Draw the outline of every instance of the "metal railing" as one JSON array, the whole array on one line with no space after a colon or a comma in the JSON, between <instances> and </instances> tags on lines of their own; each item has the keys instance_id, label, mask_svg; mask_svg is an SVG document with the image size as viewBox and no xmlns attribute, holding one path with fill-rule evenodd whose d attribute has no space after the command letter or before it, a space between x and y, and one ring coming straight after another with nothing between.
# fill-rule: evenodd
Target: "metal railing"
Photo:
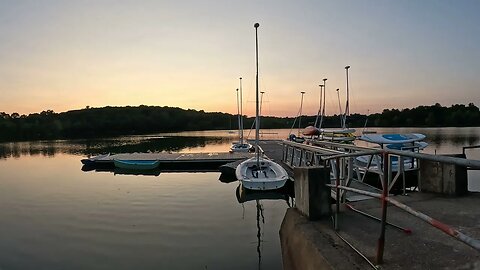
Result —
<instances>
[{"instance_id":1,"label":"metal railing","mask_svg":"<svg viewBox=\"0 0 480 270\"><path fill-rule=\"evenodd\" d=\"M354 178L353 172L355 172L355 178L359 181L363 183L368 173L376 173L383 185L382 178L386 172L388 182L389 192L400 179L402 180L402 188L404 195L406 191L406 172L419 169L419 159L458 165L470 169L480 169L480 161L448 156L425 154L417 152L388 149L382 149L358 146L351 144L346 144L323 141L306 141L317 146L303 144L284 140L283 143L283 162L291 168L295 167L314 166L323 166L323 161L326 157L330 157L336 155L341 158L349 158L349 161L344 163L347 167L342 166L338 171L345 172L349 172L346 181L349 182ZM332 171L332 180L336 174L335 159L328 158ZM360 164L356 158L362 156L368 159L367 164ZM381 154L385 152L390 153L385 160ZM389 164L386 171L384 168L385 162Z\"/></svg>"},{"instance_id":2,"label":"metal railing","mask_svg":"<svg viewBox=\"0 0 480 270\"><path fill-rule=\"evenodd\" d=\"M340 205L345 203L344 193L351 192L368 196L374 198L379 199L381 203L381 217L379 218L381 225L379 237L377 242L376 257L376 264L382 264L385 244L385 231L387 223L387 207L388 203L395 206L420 219L446 234L480 251L480 241L462 233L456 229L406 205L390 197L389 196L389 190L393 184L391 156L395 156L399 157L401 162L404 157L414 158L452 164L469 168L480 169L480 161L446 156L441 156L387 149L378 149L327 142L321 143L330 148L324 148L285 141L283 142L284 152L284 162L287 161L289 166L293 167L297 166L323 166L328 167L334 172L330 174L336 184L326 184L335 190L336 205L334 215L334 227L335 231L339 232L339 223ZM353 165L352 159L363 155L380 155L382 160L388 162L383 162L379 174L382 186L382 193L377 193L355 188L349 187L349 182ZM337 233L347 244L369 262L372 267L377 268L374 264L368 260L366 256L360 253L356 248ZM400 228L407 232L410 230ZM343 149L343 152L337 149Z\"/></svg>"}]
</instances>

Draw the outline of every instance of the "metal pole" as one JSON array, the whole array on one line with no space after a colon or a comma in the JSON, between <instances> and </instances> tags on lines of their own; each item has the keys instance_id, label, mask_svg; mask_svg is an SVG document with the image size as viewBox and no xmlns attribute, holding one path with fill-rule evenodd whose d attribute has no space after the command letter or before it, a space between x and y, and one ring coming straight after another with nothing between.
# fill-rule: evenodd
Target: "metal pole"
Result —
<instances>
[{"instance_id":1,"label":"metal pole","mask_svg":"<svg viewBox=\"0 0 480 270\"><path fill-rule=\"evenodd\" d=\"M243 111L242 90L242 79L241 77L239 78L240 82L240 125L241 123L240 132L240 144L243 145Z\"/></svg>"},{"instance_id":2,"label":"metal pole","mask_svg":"<svg viewBox=\"0 0 480 270\"><path fill-rule=\"evenodd\" d=\"M383 157L384 162L383 165L383 177L382 181L384 182L383 187L381 199L382 210L381 221L381 229L380 234L377 245L377 253L376 260L377 264L383 264L383 259L385 239L386 220L387 214L387 207L388 187L386 173L390 169L388 160L389 158L389 154L384 152Z\"/></svg>"},{"instance_id":3,"label":"metal pole","mask_svg":"<svg viewBox=\"0 0 480 270\"><path fill-rule=\"evenodd\" d=\"M241 121L240 114L239 97L239 90L237 87L236 91L237 97L237 109L238 127L238 131L239 139L241 140L242 135L241 134Z\"/></svg>"},{"instance_id":4,"label":"metal pole","mask_svg":"<svg viewBox=\"0 0 480 270\"><path fill-rule=\"evenodd\" d=\"M259 23L255 23L254 25L255 31L255 38L256 44L255 42L256 48L256 125L255 144L255 148L257 164L257 167L260 168L260 164L259 160L260 156L259 145L258 147L259 141L259 130L260 126L259 115L259 85L258 64L258 31Z\"/></svg>"},{"instance_id":5,"label":"metal pole","mask_svg":"<svg viewBox=\"0 0 480 270\"><path fill-rule=\"evenodd\" d=\"M339 89L338 88L336 89L338 100L339 111L340 121L341 126L342 128L346 127L344 125L344 116L342 116L341 102L340 101Z\"/></svg>"},{"instance_id":6,"label":"metal pole","mask_svg":"<svg viewBox=\"0 0 480 270\"><path fill-rule=\"evenodd\" d=\"M320 90L319 107L316 118L314 125L314 127L317 127L317 122L318 124L319 117L321 113L322 107L322 93L323 93L322 89L323 85L319 85L320 89Z\"/></svg>"},{"instance_id":7,"label":"metal pole","mask_svg":"<svg viewBox=\"0 0 480 270\"><path fill-rule=\"evenodd\" d=\"M323 120L325 113L325 103L326 95L325 97L326 91L326 84L327 78L324 78L323 81L323 100L322 113L320 121L319 128L321 128Z\"/></svg>"},{"instance_id":8,"label":"metal pole","mask_svg":"<svg viewBox=\"0 0 480 270\"><path fill-rule=\"evenodd\" d=\"M302 91L301 94L301 103L299 113L299 118L298 133L297 131L298 136L300 136L301 122L302 113L303 105L303 100L305 92L306 91Z\"/></svg>"},{"instance_id":9,"label":"metal pole","mask_svg":"<svg viewBox=\"0 0 480 270\"><path fill-rule=\"evenodd\" d=\"M347 66L345 67L346 73L346 85L347 97L345 113L343 121L343 126L345 129L346 125L346 118L349 114L349 75L348 71L350 67L351 66Z\"/></svg>"}]
</instances>

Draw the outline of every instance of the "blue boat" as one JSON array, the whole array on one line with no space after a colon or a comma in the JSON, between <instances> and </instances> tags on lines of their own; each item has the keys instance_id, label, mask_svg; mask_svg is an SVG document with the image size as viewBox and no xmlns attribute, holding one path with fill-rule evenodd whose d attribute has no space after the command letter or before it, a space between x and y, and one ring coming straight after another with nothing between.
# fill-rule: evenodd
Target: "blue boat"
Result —
<instances>
[{"instance_id":1,"label":"blue boat","mask_svg":"<svg viewBox=\"0 0 480 270\"><path fill-rule=\"evenodd\" d=\"M114 161L115 167L124 169L135 170L152 170L158 167L160 163L160 160L120 160L114 159Z\"/></svg>"}]
</instances>

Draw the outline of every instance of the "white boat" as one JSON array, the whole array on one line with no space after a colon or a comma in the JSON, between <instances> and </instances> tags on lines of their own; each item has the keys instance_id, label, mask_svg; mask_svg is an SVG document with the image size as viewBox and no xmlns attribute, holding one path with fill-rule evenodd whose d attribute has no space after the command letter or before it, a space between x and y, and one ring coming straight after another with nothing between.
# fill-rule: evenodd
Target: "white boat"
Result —
<instances>
[{"instance_id":1,"label":"white boat","mask_svg":"<svg viewBox=\"0 0 480 270\"><path fill-rule=\"evenodd\" d=\"M260 156L259 141L259 130L260 126L259 107L259 96L258 73L258 31L259 24L255 22L256 46L256 116L255 123L256 127L255 140L255 157L245 160L237 166L235 173L237 178L242 184L244 188L254 190L271 190L283 187L288 179L288 175L286 171L283 167L269 159Z\"/></svg>"},{"instance_id":2,"label":"white boat","mask_svg":"<svg viewBox=\"0 0 480 270\"><path fill-rule=\"evenodd\" d=\"M419 152L428 146L428 143L421 141L427 137L424 134L414 133L408 134L364 134L357 139L370 143L377 144L379 148L415 152ZM373 156L360 156L355 158L355 163L358 167L370 170L382 170L383 162L378 154ZM402 157L403 163L403 169L401 166L400 158L397 156L391 156L390 163L392 172L415 170L419 168L415 158L406 157Z\"/></svg>"},{"instance_id":3,"label":"white boat","mask_svg":"<svg viewBox=\"0 0 480 270\"><path fill-rule=\"evenodd\" d=\"M415 133L411 133L409 134L364 134L358 138L360 140L381 145L381 146L385 145L396 144L403 144L421 141L427 137L423 134Z\"/></svg>"},{"instance_id":4,"label":"white boat","mask_svg":"<svg viewBox=\"0 0 480 270\"><path fill-rule=\"evenodd\" d=\"M288 175L284 168L278 164L266 158L262 157L261 156L258 160L257 157L253 157L243 162L237 167L236 172L237 179L240 180L244 188L252 190L271 190L278 189L284 186L288 179Z\"/></svg>"},{"instance_id":5,"label":"white boat","mask_svg":"<svg viewBox=\"0 0 480 270\"><path fill-rule=\"evenodd\" d=\"M239 130L238 128L239 136L239 142L234 142L231 147L230 150L232 152L249 152L253 149L252 145L245 141L244 142L243 129L243 115L242 94L242 78L238 78L240 79L240 88L236 88L237 96L237 102L238 120L238 124ZM240 93L239 92L240 89Z\"/></svg>"},{"instance_id":6,"label":"white boat","mask_svg":"<svg viewBox=\"0 0 480 270\"><path fill-rule=\"evenodd\" d=\"M245 143L244 143L237 142L233 143L230 149L231 152L248 152L252 151L253 147L251 144L245 142Z\"/></svg>"}]
</instances>

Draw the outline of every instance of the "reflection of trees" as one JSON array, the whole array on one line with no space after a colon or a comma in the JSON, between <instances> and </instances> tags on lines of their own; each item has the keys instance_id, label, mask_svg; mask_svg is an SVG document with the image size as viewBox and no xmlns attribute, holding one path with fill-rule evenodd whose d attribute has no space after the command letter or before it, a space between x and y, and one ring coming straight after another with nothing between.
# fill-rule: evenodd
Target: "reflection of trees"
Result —
<instances>
[{"instance_id":1,"label":"reflection of trees","mask_svg":"<svg viewBox=\"0 0 480 270\"><path fill-rule=\"evenodd\" d=\"M35 156L33 155L53 156L58 153L72 154L77 155L96 155L102 153L120 153L145 152L178 151L187 148L202 147L208 144L216 144L223 143L227 139L211 137L139 137L131 136L127 137L105 139L50 141L38 141L26 142L8 143L0 144L0 158L18 157L28 155Z\"/></svg>"},{"instance_id":2,"label":"reflection of trees","mask_svg":"<svg viewBox=\"0 0 480 270\"><path fill-rule=\"evenodd\" d=\"M438 147L442 145L449 144L455 146L459 146L461 147L471 145L477 145L480 141L480 134L473 134L451 133L446 133L439 129L438 132L430 134L426 133L427 136L426 141L434 146Z\"/></svg>"}]
</instances>

